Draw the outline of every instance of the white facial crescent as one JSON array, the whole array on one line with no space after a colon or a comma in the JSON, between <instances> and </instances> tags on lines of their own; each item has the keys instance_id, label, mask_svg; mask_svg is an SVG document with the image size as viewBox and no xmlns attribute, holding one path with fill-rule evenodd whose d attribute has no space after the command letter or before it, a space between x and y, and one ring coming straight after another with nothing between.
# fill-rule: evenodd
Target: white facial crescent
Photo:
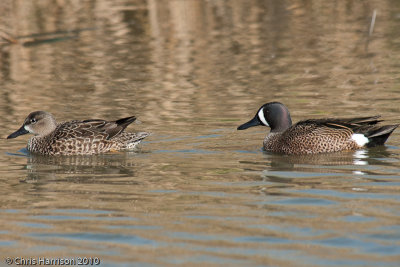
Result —
<instances>
[{"instance_id":1,"label":"white facial crescent","mask_svg":"<svg viewBox=\"0 0 400 267\"><path fill-rule=\"evenodd\" d=\"M258 117L264 125L269 127L269 125L266 120L264 116L263 107L258 113Z\"/></svg>"}]
</instances>

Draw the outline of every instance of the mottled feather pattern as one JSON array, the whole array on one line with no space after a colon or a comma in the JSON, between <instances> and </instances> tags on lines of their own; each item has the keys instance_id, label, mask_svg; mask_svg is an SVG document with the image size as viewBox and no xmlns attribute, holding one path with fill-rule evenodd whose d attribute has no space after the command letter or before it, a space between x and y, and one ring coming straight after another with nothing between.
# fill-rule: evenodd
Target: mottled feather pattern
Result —
<instances>
[{"instance_id":1,"label":"mottled feather pattern","mask_svg":"<svg viewBox=\"0 0 400 267\"><path fill-rule=\"evenodd\" d=\"M150 134L143 132L137 133L128 133L123 131L126 126L122 127L114 122L110 122L101 120L93 120L79 121L75 120L58 124L55 130L49 135L42 137L33 136L28 143L28 151L51 155L88 155L129 149L133 149L139 142Z\"/></svg>"},{"instance_id":2,"label":"mottled feather pattern","mask_svg":"<svg viewBox=\"0 0 400 267\"><path fill-rule=\"evenodd\" d=\"M352 134L359 133L368 136L375 131L381 131L382 126L375 125L381 121L376 119L381 116L368 117L345 119L336 119L332 118L320 119L312 119L300 121L283 132L277 133L271 133L264 139L264 148L269 151L288 154L305 154L326 153L357 149L362 148L352 138Z\"/></svg>"},{"instance_id":3,"label":"mottled feather pattern","mask_svg":"<svg viewBox=\"0 0 400 267\"><path fill-rule=\"evenodd\" d=\"M307 154L320 153L335 152L345 150L350 150L359 148L358 146L351 138L353 131L346 127L334 128L317 123L313 123L309 121L304 121L290 127L287 131L276 133L271 133L264 139L264 147L266 150L276 152L288 154Z\"/></svg>"},{"instance_id":4,"label":"mottled feather pattern","mask_svg":"<svg viewBox=\"0 0 400 267\"><path fill-rule=\"evenodd\" d=\"M264 149L268 151L289 154L308 154L325 153L359 149L363 147L372 147L384 144L389 136L399 125L378 125L380 116L375 116L338 119L333 118L319 119L310 119L301 121L293 125L288 109L282 103L276 102L271 102L265 104L259 108L254 117L249 121L239 126L237 130L243 130L252 127L262 125L272 128L264 140L263 145Z\"/></svg>"}]
</instances>

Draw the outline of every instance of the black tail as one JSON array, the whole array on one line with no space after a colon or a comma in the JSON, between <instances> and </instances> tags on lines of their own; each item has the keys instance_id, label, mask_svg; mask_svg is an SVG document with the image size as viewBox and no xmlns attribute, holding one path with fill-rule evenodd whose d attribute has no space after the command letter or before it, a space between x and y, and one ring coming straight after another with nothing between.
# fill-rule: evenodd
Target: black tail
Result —
<instances>
[{"instance_id":1,"label":"black tail","mask_svg":"<svg viewBox=\"0 0 400 267\"><path fill-rule=\"evenodd\" d=\"M372 147L384 144L390 135L399 125L399 124L395 125L387 125L379 127L375 127L371 128L366 132L364 133L365 135L369 140L367 147Z\"/></svg>"},{"instance_id":2,"label":"black tail","mask_svg":"<svg viewBox=\"0 0 400 267\"><path fill-rule=\"evenodd\" d=\"M131 117L124 118L114 121L110 122L106 122L104 126L102 126L102 130L106 132L108 135L107 139L110 139L124 131L127 126L136 120L136 118L135 116L131 116Z\"/></svg>"},{"instance_id":3,"label":"black tail","mask_svg":"<svg viewBox=\"0 0 400 267\"><path fill-rule=\"evenodd\" d=\"M136 117L134 116L130 116L132 117L128 117L117 120L115 122L118 126L123 128L124 129L130 124L136 120Z\"/></svg>"}]
</instances>

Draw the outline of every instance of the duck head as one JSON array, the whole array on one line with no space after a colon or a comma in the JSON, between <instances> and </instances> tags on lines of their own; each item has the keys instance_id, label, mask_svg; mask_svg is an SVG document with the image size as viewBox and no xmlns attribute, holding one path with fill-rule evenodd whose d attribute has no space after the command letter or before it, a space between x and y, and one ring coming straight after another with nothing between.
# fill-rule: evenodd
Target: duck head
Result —
<instances>
[{"instance_id":1,"label":"duck head","mask_svg":"<svg viewBox=\"0 0 400 267\"><path fill-rule=\"evenodd\" d=\"M292 123L289 111L286 106L279 102L271 102L265 104L259 108L255 116L249 121L241 125L237 129L242 130L255 126L263 125L261 126L267 126L271 128L271 132L280 132L284 131L290 127Z\"/></svg>"},{"instance_id":2,"label":"duck head","mask_svg":"<svg viewBox=\"0 0 400 267\"><path fill-rule=\"evenodd\" d=\"M19 136L24 134L31 133L38 136L45 136L49 134L55 130L57 124L54 118L50 113L42 111L36 111L29 114L25 120L22 126L16 131L8 136L7 139L15 138Z\"/></svg>"}]
</instances>

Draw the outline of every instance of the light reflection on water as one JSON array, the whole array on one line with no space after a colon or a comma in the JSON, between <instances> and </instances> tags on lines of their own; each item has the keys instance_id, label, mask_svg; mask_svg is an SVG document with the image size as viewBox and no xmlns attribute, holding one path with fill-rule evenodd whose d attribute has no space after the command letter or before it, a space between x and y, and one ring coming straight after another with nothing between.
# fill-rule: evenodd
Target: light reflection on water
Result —
<instances>
[{"instance_id":1,"label":"light reflection on water","mask_svg":"<svg viewBox=\"0 0 400 267\"><path fill-rule=\"evenodd\" d=\"M285 156L262 152L261 144L266 131L262 128L237 133L236 126L250 118L261 104L274 100L283 102L289 107L294 121L307 118L364 116L380 114L391 123L398 123L399 76L399 23L400 5L392 1L358 1L332 3L320 0L288 3L281 1L152 1L120 0L114 1L79 1L67 7L61 2L47 3L40 1L19 2L1 1L0 6L6 15L0 17L0 31L16 37L18 44L0 43L0 113L3 119L2 137L18 129L27 114L34 110L52 111L58 120L99 118L114 119L135 114L142 123L130 126L127 130L152 132L138 151L93 156L51 157L32 155L24 149L27 137L11 140L1 139L0 182L0 249L3 256L44 257L83 256L99 257L105 265L136 263L143 266L184 265L294 266L397 266L400 259L399 212L400 192L399 134L395 131L385 147L348 152L310 156ZM373 36L368 35L371 14L378 9Z\"/></svg>"},{"instance_id":2,"label":"light reflection on water","mask_svg":"<svg viewBox=\"0 0 400 267\"><path fill-rule=\"evenodd\" d=\"M84 253L105 258L104 263L124 262L130 259L124 252L128 247L140 252L140 257L135 256L135 262L148 262L152 264L203 263L213 264L258 265L258 260L249 258L258 257L261 262L272 259L279 265L289 265L300 258L304 265L366 265L382 263L386 266L396 266L399 240L396 226L399 198L393 186L398 187L398 175L393 170L399 160L384 161L385 156L394 159L397 148L390 148L304 157L274 155L257 150L251 153L206 149L213 153L204 153L204 149L182 149L160 150L167 144L186 147L188 138L148 143L143 152L87 157L45 157L25 154L26 168L18 171L26 173L26 180L10 180L19 201L26 199L29 203L23 205L12 204L13 209L2 210L0 217L3 223L2 244L2 248L17 249L24 245L13 240L17 236L24 239L24 244L36 244L34 249L25 248L27 255L35 255L41 250L55 257L67 249L73 254L80 255ZM155 250L161 254L156 262L148 260ZM342 255L340 259L322 256L329 252ZM217 137L211 136L206 140L223 140L227 132ZM217 159L225 164L216 166L209 163ZM29 189L23 187L26 181L33 186ZM361 165L355 164L356 160L366 161ZM238 159L239 163L231 162L232 157ZM191 161L196 161L197 166L190 166ZM359 260L353 255L364 255ZM363 174L354 174L355 169ZM11 222L9 214L13 214Z\"/></svg>"},{"instance_id":3,"label":"light reflection on water","mask_svg":"<svg viewBox=\"0 0 400 267\"><path fill-rule=\"evenodd\" d=\"M248 256L272 258L279 264L289 264L292 260L300 258L304 264L326 265L327 261L322 255L328 250L345 256L340 259L329 259L329 264L357 265L382 263L381 255L385 255L385 265L394 267L399 250L394 247L399 237L385 238L397 232L396 225L390 225L390 220L397 221L397 215L384 208L399 204L400 198L392 190L386 191L385 187L393 187L391 180L399 180L397 175L386 176L376 175L354 175L353 170L360 167L351 163L360 156L359 152L320 156L314 156L303 161L299 157L281 156L261 153L249 154L257 157L257 161L242 163L235 167L217 170L203 169L209 179L190 174L182 181L186 186L176 183L172 174L187 167L180 154L192 160L198 160L200 165L209 163L209 158L204 159L201 151L162 152L155 148L154 152L146 152L144 158L139 151L133 155L100 155L96 160L83 157L57 159L32 155L28 155L27 161L31 166L24 172L38 172L32 184L40 184L32 193L47 198L75 196L74 201L55 200L51 206L44 203L36 211L24 208L2 210L0 217L9 218L8 214L13 214L14 226L1 234L4 238L3 247L20 247L18 243L10 240L17 229L27 242L36 242L51 255L56 255L65 249L79 247L85 251L107 259L106 263L114 262L114 257L122 257L119 261L123 262L129 258L123 252L127 247L142 248L147 255L156 250L162 253L155 264L208 262L218 264L257 264L258 260L250 260ZM116 177L109 177L106 172L85 169L104 164L120 170L130 165L122 160L133 161L144 169L149 168L148 158L165 160L166 154L177 167L162 169L166 173L156 182L161 184L146 186L134 172L127 175L118 173ZM364 151L363 158L367 164L360 166L367 172L386 171L382 165L369 165L368 161L376 161L371 151ZM279 157L292 166L287 170L265 169L267 165L277 161ZM119 189L113 179L125 177L120 183L126 190L117 191L118 196L105 196ZM50 171L41 165L58 166L50 172L57 175L49 178L45 174ZM219 151L209 156L227 158L229 153ZM326 157L341 159L332 165L326 163ZM244 171L250 181L244 181L241 174L246 166L251 168ZM162 184L175 183L173 189L165 189ZM352 255L368 255L367 259L354 259ZM61 195L64 186L75 187L67 190L68 195ZM354 191L351 187L364 188L367 192ZM375 154L390 153L387 149L381 149ZM76 168L72 173L69 167L73 161ZM172 256L179 251L184 252L182 257ZM61 176L73 174L72 181ZM85 184L90 185L86 190L77 189ZM51 249L45 249L55 242L59 245ZM108 210L114 202L118 203L113 210ZM322 160L321 166L315 163L318 157ZM68 159L68 163L64 167L59 163ZM75 207L55 208L67 204ZM27 253L35 253L36 249L27 249ZM82 208L92 202L92 208ZM105 204L108 209L97 209ZM154 198L161 198L154 205ZM92 201L84 200L87 195ZM153 171L160 174L160 168ZM316 251L310 253L310 246ZM337 162L346 162L342 166ZM142 196L134 198L137 193Z\"/></svg>"}]
</instances>

